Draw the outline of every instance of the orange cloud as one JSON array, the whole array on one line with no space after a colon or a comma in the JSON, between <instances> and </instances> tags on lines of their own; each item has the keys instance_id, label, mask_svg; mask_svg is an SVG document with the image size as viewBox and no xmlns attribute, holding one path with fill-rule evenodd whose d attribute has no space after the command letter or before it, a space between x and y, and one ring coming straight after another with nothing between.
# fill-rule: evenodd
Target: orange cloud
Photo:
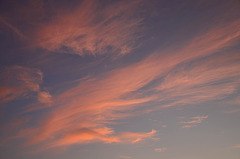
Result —
<instances>
[{"instance_id":1,"label":"orange cloud","mask_svg":"<svg viewBox=\"0 0 240 159\"><path fill-rule=\"evenodd\" d=\"M54 143L50 146L56 147L54 146L61 146L81 143L87 143L95 141L101 141L105 143L117 143L126 142L135 143L146 138L152 137L156 132L155 130L150 131L152 132L146 133L133 133L127 132L114 134L113 130L109 129L111 128L103 127L105 128L97 128L92 130L88 129L83 129L73 132L75 133L68 134L60 140L56 141L56 143Z\"/></svg>"},{"instance_id":2,"label":"orange cloud","mask_svg":"<svg viewBox=\"0 0 240 159\"><path fill-rule=\"evenodd\" d=\"M142 19L135 16L136 9L140 3L140 0L135 0L127 3L123 1L113 3L105 6L101 6L96 0L84 0L77 8L68 13L65 12L57 14L52 21L42 27L39 31L36 38L37 40L37 45L49 50L54 51L58 51L65 52L64 49L66 49L72 53L81 55L86 54L94 54L92 55L110 53L124 54L129 53L132 49L136 47L136 41L140 36L140 34L138 35L135 33L140 33L140 25Z\"/></svg>"},{"instance_id":3,"label":"orange cloud","mask_svg":"<svg viewBox=\"0 0 240 159\"><path fill-rule=\"evenodd\" d=\"M39 86L42 81L42 76L43 76L41 71L37 69L35 69L19 66L13 66L11 67L1 68L0 81L1 81L0 86L0 102L6 102L14 99L20 96L24 96L26 95L30 92L38 92L40 88L40 86Z\"/></svg>"},{"instance_id":4,"label":"orange cloud","mask_svg":"<svg viewBox=\"0 0 240 159\"><path fill-rule=\"evenodd\" d=\"M95 141L101 141L106 143L119 142L119 140L118 138L113 136L108 136L110 135L114 132L108 128L104 127L105 128L100 128L93 130L87 129L83 129L73 132L75 133L66 134L65 137L64 137L52 145L53 147L58 146L69 145L79 143L87 143Z\"/></svg>"},{"instance_id":5,"label":"orange cloud","mask_svg":"<svg viewBox=\"0 0 240 159\"><path fill-rule=\"evenodd\" d=\"M221 28L214 28L203 35L194 39L180 50L168 50L156 52L145 59L134 64L108 72L96 78L82 80L74 87L58 95L53 96L51 100L55 108L47 114L44 114L44 119L33 127L21 131L19 135L28 139L26 145L42 143L53 146L69 145L77 143L84 143L100 141L107 143L124 141L134 143L138 142L155 134L155 130L149 133L130 133L132 132L118 133L105 128L110 124L114 124L116 120L135 115L139 112L133 112L137 107L142 113L146 110L149 112L160 108L186 104L196 103L211 100L222 99L226 96L232 94L238 89L239 83L239 64L236 59L240 59L239 54L231 52L227 54L216 53L224 48L235 44L236 40L239 35L239 21L235 21ZM206 119L206 117L195 117L185 126L199 123ZM150 101L159 102L159 106L146 107ZM193 60L197 61L192 64Z\"/></svg>"}]
</instances>

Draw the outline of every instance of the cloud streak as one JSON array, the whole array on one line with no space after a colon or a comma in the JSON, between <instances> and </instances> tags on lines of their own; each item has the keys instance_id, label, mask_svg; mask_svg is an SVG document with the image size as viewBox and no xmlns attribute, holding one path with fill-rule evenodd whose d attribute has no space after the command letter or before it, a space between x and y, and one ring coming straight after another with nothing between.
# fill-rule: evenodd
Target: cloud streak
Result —
<instances>
[{"instance_id":1,"label":"cloud streak","mask_svg":"<svg viewBox=\"0 0 240 159\"><path fill-rule=\"evenodd\" d=\"M206 119L209 117L207 116L194 116L196 117L192 117L190 121L183 121L179 122L182 124L186 124L181 127L183 128L187 128L194 127L201 123Z\"/></svg>"},{"instance_id":2,"label":"cloud streak","mask_svg":"<svg viewBox=\"0 0 240 159\"><path fill-rule=\"evenodd\" d=\"M26 39L26 36L17 28L12 25L8 22L2 17L0 15L0 22L10 29L21 38L24 39Z\"/></svg>"},{"instance_id":3,"label":"cloud streak","mask_svg":"<svg viewBox=\"0 0 240 159\"><path fill-rule=\"evenodd\" d=\"M164 152L168 149L164 147L162 148L155 148L154 151L157 152Z\"/></svg>"},{"instance_id":4,"label":"cloud streak","mask_svg":"<svg viewBox=\"0 0 240 159\"><path fill-rule=\"evenodd\" d=\"M113 130L110 129L106 127L102 127L104 128L97 128L92 130L88 129L82 129L70 134L66 134L66 136L52 145L50 145L54 147L57 146L63 146L81 143L89 143L99 141L106 143L135 143L140 141L146 138L149 138L153 136L156 132L155 130L150 131L152 132L144 133L140 133L126 132L114 134Z\"/></svg>"},{"instance_id":5,"label":"cloud streak","mask_svg":"<svg viewBox=\"0 0 240 159\"><path fill-rule=\"evenodd\" d=\"M41 71L37 69L30 68L19 66L13 66L9 67L1 68L1 75L0 82L1 80L0 89L0 102L7 102L17 98L21 96L25 96L32 92L36 92L40 91L40 85L42 81L43 75Z\"/></svg>"},{"instance_id":6,"label":"cloud streak","mask_svg":"<svg viewBox=\"0 0 240 159\"><path fill-rule=\"evenodd\" d=\"M14 81L9 84L6 78L0 79L7 83L1 86L0 96L2 101L9 101L16 98L21 95L27 90L38 93L38 102L41 104L48 104L54 106L41 116L41 120L31 126L18 132L17 137L26 138L26 145L43 144L44 147L50 148L95 142L112 143L136 143L142 140L153 137L156 133L155 129L148 133L135 132L116 132L110 125L116 124L118 120L141 113L148 112L168 107L198 103L210 100L219 100L235 93L239 88L240 81L239 64L240 57L238 52L224 52L224 49L233 46L238 42L240 22L238 19L224 25L212 28L201 35L196 36L178 49L173 49L157 50L146 58L140 61L122 68L118 68L95 77L82 80L73 87L62 93L50 95L48 91L41 91L39 84L42 82L42 72L34 68L34 70L18 66L12 68L8 75L13 76ZM125 54L130 52L135 46L134 42L138 37L139 27L141 23L141 19L135 17L136 8L140 2L138 1L132 1L128 4L121 2L101 7L93 1L83 1L82 4L66 14L61 12L54 16L53 20L43 24L37 32L34 43L38 46L51 51L64 51L69 52L80 55L89 54L97 55L109 52L119 54ZM188 121L180 122L186 127L191 127L202 122L208 116L197 116ZM36 105L30 105L24 113L39 109L44 107L33 107ZM152 102L158 103L156 105L148 106ZM17 80L20 84L15 84ZM4 74L3 77L9 77Z\"/></svg>"},{"instance_id":7,"label":"cloud streak","mask_svg":"<svg viewBox=\"0 0 240 159\"><path fill-rule=\"evenodd\" d=\"M238 27L240 23L235 21L222 28L214 28L203 35L194 39L187 45L181 49L174 52L165 50L151 55L147 58L141 61L123 68L117 69L106 73L96 78L84 80L74 87L58 95L53 96L51 101L56 107L47 114L44 114L43 120L35 127L25 129L19 133L19 137L27 137L27 141L26 145L45 143L47 147L64 146L79 143L99 142L110 143L126 141L132 143L136 143L155 134L155 130L149 133L136 133L126 132L119 133L108 127L109 124L114 124L117 120L132 116L135 109L141 109L149 112L161 108L179 105L183 105L211 100L223 99L225 96L233 94L238 88L239 84L239 63L236 61L240 59L239 54L233 52L231 56L216 53L225 47L233 45L239 34ZM198 124L208 117L206 116L193 117L191 121L185 121L185 127L194 124ZM41 92L38 100L43 103L48 101L48 93ZM148 102L159 102L158 106L148 107ZM191 67L187 67L195 59L199 59Z\"/></svg>"},{"instance_id":8,"label":"cloud streak","mask_svg":"<svg viewBox=\"0 0 240 159\"><path fill-rule=\"evenodd\" d=\"M37 41L37 45L42 47L48 50L68 53L79 54L77 55L91 54L95 55L108 53L115 54L124 54L128 53L137 46L136 43L137 39L141 37L140 32L140 27L142 19L136 16L136 9L142 1L135 0L127 3L125 1L117 2L105 6L101 6L98 1L92 0L84 0L77 8L68 13L63 13L59 12L50 23L47 24L40 28L36 36Z\"/></svg>"},{"instance_id":9,"label":"cloud streak","mask_svg":"<svg viewBox=\"0 0 240 159\"><path fill-rule=\"evenodd\" d=\"M232 146L232 148L236 149L240 149L240 144L239 144Z\"/></svg>"}]
</instances>

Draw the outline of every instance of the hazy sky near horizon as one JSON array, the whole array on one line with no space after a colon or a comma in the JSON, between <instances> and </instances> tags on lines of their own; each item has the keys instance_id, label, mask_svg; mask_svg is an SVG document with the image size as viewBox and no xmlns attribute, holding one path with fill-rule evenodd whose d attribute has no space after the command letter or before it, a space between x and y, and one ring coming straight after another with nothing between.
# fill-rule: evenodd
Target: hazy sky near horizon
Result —
<instances>
[{"instance_id":1,"label":"hazy sky near horizon","mask_svg":"<svg viewBox=\"0 0 240 159\"><path fill-rule=\"evenodd\" d=\"M239 159L240 155L240 18L240 0L201 0L197 1L163 0L24 0L2 0L0 4L0 158L5 159L137 159L170 159L174 158L183 159Z\"/></svg>"}]
</instances>

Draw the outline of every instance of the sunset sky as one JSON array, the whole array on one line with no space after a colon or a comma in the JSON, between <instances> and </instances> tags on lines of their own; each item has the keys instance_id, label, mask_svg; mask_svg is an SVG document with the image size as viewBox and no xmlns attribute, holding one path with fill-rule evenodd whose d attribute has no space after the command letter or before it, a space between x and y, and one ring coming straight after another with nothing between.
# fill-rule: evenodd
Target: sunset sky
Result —
<instances>
[{"instance_id":1,"label":"sunset sky","mask_svg":"<svg viewBox=\"0 0 240 159\"><path fill-rule=\"evenodd\" d=\"M200 0L196 1L188 0L1 0L0 5L0 159L240 159L240 0Z\"/></svg>"}]
</instances>

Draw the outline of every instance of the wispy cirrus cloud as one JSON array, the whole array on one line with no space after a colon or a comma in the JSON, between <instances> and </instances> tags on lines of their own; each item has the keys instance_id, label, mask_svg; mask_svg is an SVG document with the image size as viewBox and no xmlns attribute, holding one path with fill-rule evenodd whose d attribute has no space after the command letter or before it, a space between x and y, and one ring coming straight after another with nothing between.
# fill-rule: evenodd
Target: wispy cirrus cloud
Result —
<instances>
[{"instance_id":1,"label":"wispy cirrus cloud","mask_svg":"<svg viewBox=\"0 0 240 159\"><path fill-rule=\"evenodd\" d=\"M123 1L117 2L103 6L98 1L94 0L84 0L81 4L70 12L66 13L61 11L55 15L52 21L41 27L37 33L36 38L35 36L37 45L42 47L48 50L61 52L70 53L81 55L86 54L93 54L93 55L109 53L118 54L124 54L128 53L137 46L136 42L141 36L140 27L142 19L137 16L137 9L142 1L136 0L129 2Z\"/></svg>"},{"instance_id":2,"label":"wispy cirrus cloud","mask_svg":"<svg viewBox=\"0 0 240 159\"><path fill-rule=\"evenodd\" d=\"M206 119L209 117L207 116L194 116L196 117L191 117L191 120L189 121L180 121L181 124L185 124L181 127L183 128L187 128L194 127L201 123Z\"/></svg>"},{"instance_id":3,"label":"wispy cirrus cloud","mask_svg":"<svg viewBox=\"0 0 240 159\"><path fill-rule=\"evenodd\" d=\"M25 96L30 92L36 92L40 91L40 84L42 81L43 74L42 73L39 69L35 69L19 66L9 66L11 67L7 67L1 68L1 72L0 81L1 81L0 88L0 96L1 102L6 102L14 99L20 96Z\"/></svg>"},{"instance_id":4,"label":"wispy cirrus cloud","mask_svg":"<svg viewBox=\"0 0 240 159\"><path fill-rule=\"evenodd\" d=\"M34 68L25 67L16 65L15 66L3 67L1 68L0 72L0 82L1 80L0 89L0 102L4 103L16 99L20 97L28 97L32 92L38 93L37 98L38 96L38 101L41 103L50 104L51 102L51 95L46 91L42 91L40 87L40 86L43 81L43 74L41 70Z\"/></svg>"},{"instance_id":5,"label":"wispy cirrus cloud","mask_svg":"<svg viewBox=\"0 0 240 159\"><path fill-rule=\"evenodd\" d=\"M182 128L187 128L196 127L198 125L183 125Z\"/></svg>"},{"instance_id":6,"label":"wispy cirrus cloud","mask_svg":"<svg viewBox=\"0 0 240 159\"><path fill-rule=\"evenodd\" d=\"M12 25L8 22L2 17L0 15L0 25L2 23L3 24L10 29L12 30L10 31L12 31L22 39L26 39L27 37L16 27Z\"/></svg>"},{"instance_id":7,"label":"wispy cirrus cloud","mask_svg":"<svg viewBox=\"0 0 240 159\"><path fill-rule=\"evenodd\" d=\"M217 55L213 58L210 56L225 47L235 43L238 34L236 21L223 28L211 30L200 37L195 39L182 49L172 53L163 55L156 53L141 61L123 68L117 69L104 74L100 77L81 81L78 85L59 95L53 97L52 101L57 107L51 112L35 127L27 129L21 132L18 136L25 136L28 138L27 145L47 142L48 145L56 146L99 141L108 143L124 141L130 136L129 140L133 143L141 140L146 137L140 133L116 133L102 134L96 131L96 129L104 129L109 124L114 124L115 121L132 115L131 110L137 108L141 108L152 111L152 110L168 106L182 105L210 100L221 99L233 93L237 90L239 83L239 65L237 61L240 55L232 53L232 56L226 58L226 54ZM152 101L159 102L161 106L148 108L143 106ZM194 117L191 122L198 123L203 121L206 117ZM191 61L198 59L200 60L189 68L185 68L186 64ZM147 136L152 136L156 132L144 133ZM224 29L231 30L229 33L225 34ZM151 85L151 81L156 81L155 85ZM205 61L199 58L207 57ZM83 139L81 136L87 136ZM139 91L138 94L133 92ZM205 43L203 39L207 39ZM181 71L177 71L180 67ZM72 134L73 131L78 131ZM203 47L205 49L198 49Z\"/></svg>"},{"instance_id":8,"label":"wispy cirrus cloud","mask_svg":"<svg viewBox=\"0 0 240 159\"><path fill-rule=\"evenodd\" d=\"M186 124L198 124L202 123L203 120L208 118L208 116L197 116L190 118L193 120L187 121L182 121L179 123Z\"/></svg>"},{"instance_id":9,"label":"wispy cirrus cloud","mask_svg":"<svg viewBox=\"0 0 240 159\"><path fill-rule=\"evenodd\" d=\"M158 1L136 0L89 0L71 1L39 0L35 1L27 0L16 1L2 0L0 7L0 39L1 46L0 51L0 65L5 67L0 68L0 142L3 158L21 157L26 158L42 157L47 158L50 152L73 148L60 157L73 155L74 151L81 154L83 158L89 158L99 152L99 144L101 151L112 149L110 153L96 154L100 158L115 158L131 158L135 158L125 151L131 150L137 156L155 156L173 154L177 151L178 155L186 156L189 146L198 143L195 147L191 147L191 153L197 153L202 150L201 145L203 139L207 140L203 148L212 147L216 150L222 146L213 146L208 139L215 130L221 130L220 134L211 139L224 143L230 139L221 136L231 136L230 140L238 137L236 133L227 130L236 130L234 123L238 123L240 82L240 56L239 52L240 26L238 0L221 1L217 0L211 1L204 0L200 2L188 1L182 3L163 0ZM163 145L179 144L174 142L180 137L179 143L185 138L191 138L193 132L184 130L191 130L205 132L208 116L216 119L212 130L208 136L185 143L183 148L177 150L173 147L170 151ZM172 124L177 114L196 114L196 106L207 114L179 118L176 124ZM239 143L230 143L228 147L230 156L234 156L239 148ZM225 113L226 119L217 120L219 112ZM221 154L202 154L203 159L209 155L214 156L225 155L224 150ZM26 155L26 151L32 153L47 151L33 156ZM220 126L228 123L226 131ZM175 135L173 143L170 135Z\"/></svg>"},{"instance_id":10,"label":"wispy cirrus cloud","mask_svg":"<svg viewBox=\"0 0 240 159\"><path fill-rule=\"evenodd\" d=\"M211 29L203 35L195 38L179 50L160 50L141 61L122 68L115 69L95 78L82 80L72 88L58 95L53 95L52 102L55 108L47 114L44 114L44 118L34 126L21 131L18 136L27 138L26 145L44 143L47 147L68 146L72 144L79 144L93 142L102 142L107 143L128 141L126 142L135 143L146 138L150 138L157 132L153 131L148 133L116 132L108 126L115 123L118 120L130 116L137 115L133 111L137 108L144 112L144 110L152 111L161 108L179 105L183 105L202 102L212 100L222 99L238 90L239 84L239 54L234 52L227 53L219 53L223 48L232 46L236 43L239 36L239 21L234 21L225 26ZM190 121L184 121L194 124L198 124L204 120L206 116L202 117L195 117ZM160 103L156 106L147 107L149 102L155 102Z\"/></svg>"},{"instance_id":11,"label":"wispy cirrus cloud","mask_svg":"<svg viewBox=\"0 0 240 159\"><path fill-rule=\"evenodd\" d=\"M240 144L239 144L232 146L232 148L236 149L240 149Z\"/></svg>"},{"instance_id":12,"label":"wispy cirrus cloud","mask_svg":"<svg viewBox=\"0 0 240 159\"><path fill-rule=\"evenodd\" d=\"M105 127L101 128L96 128L91 130L89 129L84 129L78 130L70 134L66 134L66 136L60 140L55 142L51 146L55 147L58 146L63 146L75 144L84 143L98 142L98 141L106 143L135 143L147 138L151 138L156 132L155 130L150 131L152 132L144 133L137 133L129 132L115 133L112 129Z\"/></svg>"},{"instance_id":13,"label":"wispy cirrus cloud","mask_svg":"<svg viewBox=\"0 0 240 159\"><path fill-rule=\"evenodd\" d=\"M164 152L168 149L165 147L161 148L155 148L154 151L157 152Z\"/></svg>"}]
</instances>

